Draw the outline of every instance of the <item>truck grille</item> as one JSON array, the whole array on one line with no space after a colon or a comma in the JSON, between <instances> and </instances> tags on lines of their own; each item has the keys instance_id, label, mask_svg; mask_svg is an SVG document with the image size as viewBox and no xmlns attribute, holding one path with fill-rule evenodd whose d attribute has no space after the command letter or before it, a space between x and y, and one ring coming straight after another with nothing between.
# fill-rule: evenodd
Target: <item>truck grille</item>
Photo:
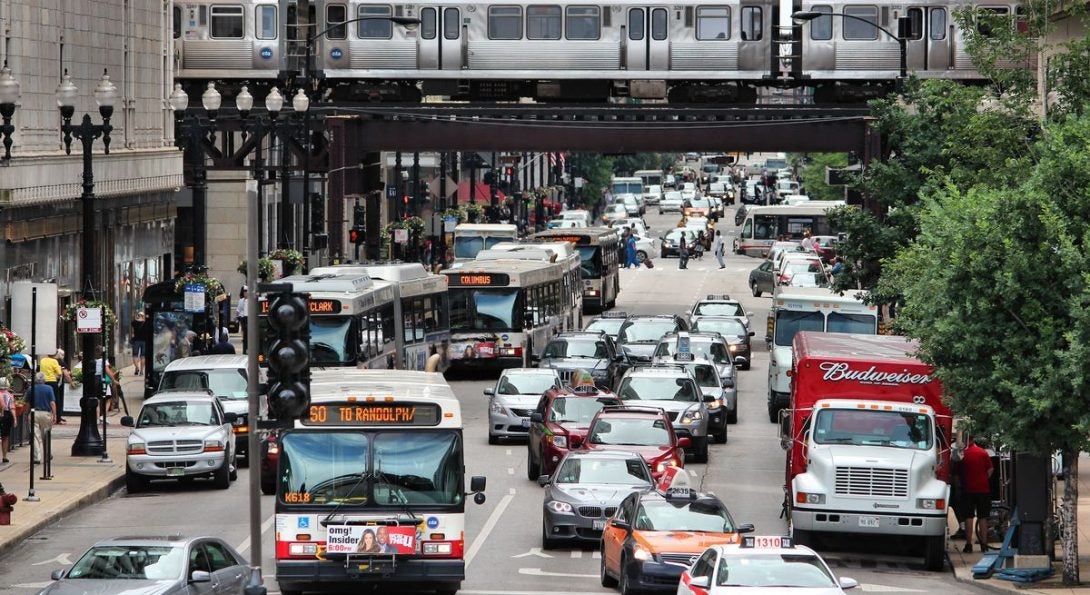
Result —
<instances>
[{"instance_id":1,"label":"truck grille","mask_svg":"<svg viewBox=\"0 0 1090 595\"><path fill-rule=\"evenodd\" d=\"M616 511L616 507L606 507L604 508L596 506L581 506L577 509L580 515L587 518L591 518L612 517Z\"/></svg>"},{"instance_id":2,"label":"truck grille","mask_svg":"<svg viewBox=\"0 0 1090 595\"><path fill-rule=\"evenodd\" d=\"M688 567L694 563L700 554L684 553L662 553L660 556L662 563L673 564Z\"/></svg>"},{"instance_id":3,"label":"truck grille","mask_svg":"<svg viewBox=\"0 0 1090 595\"><path fill-rule=\"evenodd\" d=\"M836 476L835 491L838 495L861 496L873 496L906 498L908 494L908 469L892 469L865 467L836 467Z\"/></svg>"},{"instance_id":4,"label":"truck grille","mask_svg":"<svg viewBox=\"0 0 1090 595\"><path fill-rule=\"evenodd\" d=\"M146 450L149 455L162 455L189 454L202 452L203 448L203 441L199 440L177 440L175 441L152 441L147 444Z\"/></svg>"}]
</instances>

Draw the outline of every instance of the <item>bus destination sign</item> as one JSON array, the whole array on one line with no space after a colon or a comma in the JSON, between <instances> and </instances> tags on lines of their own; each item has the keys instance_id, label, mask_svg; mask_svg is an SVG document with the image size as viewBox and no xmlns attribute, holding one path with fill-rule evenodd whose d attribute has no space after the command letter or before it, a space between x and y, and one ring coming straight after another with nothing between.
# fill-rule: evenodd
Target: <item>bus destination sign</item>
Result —
<instances>
[{"instance_id":1,"label":"bus destination sign","mask_svg":"<svg viewBox=\"0 0 1090 595\"><path fill-rule=\"evenodd\" d=\"M441 418L441 409L437 404L393 402L364 402L362 403L334 403L312 404L307 415L301 419L301 424L309 426L437 426Z\"/></svg>"},{"instance_id":2,"label":"bus destination sign","mask_svg":"<svg viewBox=\"0 0 1090 595\"><path fill-rule=\"evenodd\" d=\"M458 273L449 275L449 281L448 285L452 287L472 287L495 286L505 286L509 285L510 279L509 275L500 273L476 273L469 272L465 273Z\"/></svg>"},{"instance_id":3,"label":"bus destination sign","mask_svg":"<svg viewBox=\"0 0 1090 595\"><path fill-rule=\"evenodd\" d=\"M590 242L590 237L583 235L548 235L541 237L550 241L561 242L567 242L579 245L588 245Z\"/></svg>"},{"instance_id":4,"label":"bus destination sign","mask_svg":"<svg viewBox=\"0 0 1090 595\"><path fill-rule=\"evenodd\" d=\"M326 315L339 314L342 310L342 305L340 301L335 299L322 299L310 298L308 301L308 309L310 314ZM268 300L264 300L260 302L260 315L267 315L270 305Z\"/></svg>"}]
</instances>

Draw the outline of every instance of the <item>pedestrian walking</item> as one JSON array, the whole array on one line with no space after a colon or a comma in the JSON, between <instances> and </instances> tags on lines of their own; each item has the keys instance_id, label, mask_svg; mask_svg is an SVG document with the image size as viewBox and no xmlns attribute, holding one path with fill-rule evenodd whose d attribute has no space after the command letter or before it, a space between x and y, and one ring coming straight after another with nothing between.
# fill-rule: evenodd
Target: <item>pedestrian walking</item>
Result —
<instances>
[{"instance_id":1,"label":"pedestrian walking","mask_svg":"<svg viewBox=\"0 0 1090 595\"><path fill-rule=\"evenodd\" d=\"M687 269L687 265L689 254L688 246L686 240L685 233L683 232L680 239L679 246L679 270Z\"/></svg>"},{"instance_id":2,"label":"pedestrian walking","mask_svg":"<svg viewBox=\"0 0 1090 595\"><path fill-rule=\"evenodd\" d=\"M720 230L716 230L714 236L712 247L713 252L719 264L719 269L725 269L724 256L725 248L723 239Z\"/></svg>"},{"instance_id":3,"label":"pedestrian walking","mask_svg":"<svg viewBox=\"0 0 1090 595\"><path fill-rule=\"evenodd\" d=\"M626 229L627 233L627 237L625 246L626 250L626 259L625 268L633 267L634 268L639 268L639 262L637 256L635 233Z\"/></svg>"},{"instance_id":4,"label":"pedestrian walking","mask_svg":"<svg viewBox=\"0 0 1090 595\"><path fill-rule=\"evenodd\" d=\"M961 462L963 497L965 502L966 544L962 551L968 553L973 551L973 521L975 517L975 533L982 553L988 551L988 520L991 510L991 490L990 479L994 471L990 455L987 451L975 443L974 439L971 435L966 437L966 445Z\"/></svg>"},{"instance_id":5,"label":"pedestrian walking","mask_svg":"<svg viewBox=\"0 0 1090 595\"><path fill-rule=\"evenodd\" d=\"M243 339L243 353L245 353L248 346L247 319L248 296L247 291L249 291L245 285L240 290L238 302L236 306L236 317L239 331L242 335Z\"/></svg>"},{"instance_id":6,"label":"pedestrian walking","mask_svg":"<svg viewBox=\"0 0 1090 595\"><path fill-rule=\"evenodd\" d=\"M697 260L701 260L705 249L705 243L706 239L703 230L699 231L696 239L693 245L693 251Z\"/></svg>"},{"instance_id":7,"label":"pedestrian walking","mask_svg":"<svg viewBox=\"0 0 1090 595\"><path fill-rule=\"evenodd\" d=\"M33 419L36 429L32 454L35 463L41 463L48 432L53 428L53 420L56 414L56 398L52 387L46 384L44 374L39 372L35 375L34 384L32 391Z\"/></svg>"},{"instance_id":8,"label":"pedestrian walking","mask_svg":"<svg viewBox=\"0 0 1090 595\"><path fill-rule=\"evenodd\" d=\"M230 337L226 330L227 329L222 329L217 342L213 347L211 351L212 354L228 354L233 355L237 353L234 347L230 342Z\"/></svg>"},{"instance_id":9,"label":"pedestrian walking","mask_svg":"<svg viewBox=\"0 0 1090 595\"><path fill-rule=\"evenodd\" d=\"M137 312L131 326L131 337L130 342L134 368L134 374L138 376L143 375L143 368L146 346L145 334L147 330L145 316L143 312Z\"/></svg>"},{"instance_id":10,"label":"pedestrian walking","mask_svg":"<svg viewBox=\"0 0 1090 595\"><path fill-rule=\"evenodd\" d=\"M0 462L6 463L10 462L7 456L10 446L10 439L15 427L17 426L17 418L15 415L15 402L14 395L11 393L9 380L5 377L0 377Z\"/></svg>"},{"instance_id":11,"label":"pedestrian walking","mask_svg":"<svg viewBox=\"0 0 1090 595\"><path fill-rule=\"evenodd\" d=\"M47 355L42 357L39 363L39 368L45 379L45 383L53 389L55 398L59 401L61 393L61 383L64 379L66 373L59 361L63 356L63 350L58 353L51 356ZM57 410L57 414L53 423L62 424L66 423Z\"/></svg>"},{"instance_id":12,"label":"pedestrian walking","mask_svg":"<svg viewBox=\"0 0 1090 595\"><path fill-rule=\"evenodd\" d=\"M120 383L115 370L112 365L105 357L104 348L100 345L96 347L95 373L100 377L102 383L105 396L102 405L104 413L119 411Z\"/></svg>"}]
</instances>

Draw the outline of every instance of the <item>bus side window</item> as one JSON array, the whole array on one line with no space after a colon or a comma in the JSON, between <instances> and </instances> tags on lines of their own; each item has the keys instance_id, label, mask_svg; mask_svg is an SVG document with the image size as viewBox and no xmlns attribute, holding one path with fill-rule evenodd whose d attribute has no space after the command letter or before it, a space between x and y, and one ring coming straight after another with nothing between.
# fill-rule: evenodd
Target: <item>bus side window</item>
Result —
<instances>
[{"instance_id":1,"label":"bus side window","mask_svg":"<svg viewBox=\"0 0 1090 595\"><path fill-rule=\"evenodd\" d=\"M753 219L746 219L743 226L741 233L741 237L747 239L753 237L752 233L753 231Z\"/></svg>"},{"instance_id":2,"label":"bus side window","mask_svg":"<svg viewBox=\"0 0 1090 595\"><path fill-rule=\"evenodd\" d=\"M393 313L393 305L389 304L381 308L379 312L382 344L388 343L394 340L394 329L395 319Z\"/></svg>"}]
</instances>

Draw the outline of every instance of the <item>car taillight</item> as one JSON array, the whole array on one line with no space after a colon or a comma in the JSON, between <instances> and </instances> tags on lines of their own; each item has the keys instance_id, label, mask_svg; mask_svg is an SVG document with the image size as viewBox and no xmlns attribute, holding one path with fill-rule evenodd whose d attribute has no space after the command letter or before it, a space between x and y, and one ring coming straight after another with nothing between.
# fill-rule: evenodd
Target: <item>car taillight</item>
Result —
<instances>
[{"instance_id":1,"label":"car taillight","mask_svg":"<svg viewBox=\"0 0 1090 595\"><path fill-rule=\"evenodd\" d=\"M442 541L432 540L426 540L421 542L421 552L424 556L431 557L463 558L464 542L461 540L446 540Z\"/></svg>"},{"instance_id":2,"label":"car taillight","mask_svg":"<svg viewBox=\"0 0 1090 595\"><path fill-rule=\"evenodd\" d=\"M278 454L279 450L278 444L274 443L270 443L268 447L267 452L269 454Z\"/></svg>"},{"instance_id":3,"label":"car taillight","mask_svg":"<svg viewBox=\"0 0 1090 595\"><path fill-rule=\"evenodd\" d=\"M234 434L246 434L250 431L247 425L236 425L238 426L233 426L232 430Z\"/></svg>"}]
</instances>

